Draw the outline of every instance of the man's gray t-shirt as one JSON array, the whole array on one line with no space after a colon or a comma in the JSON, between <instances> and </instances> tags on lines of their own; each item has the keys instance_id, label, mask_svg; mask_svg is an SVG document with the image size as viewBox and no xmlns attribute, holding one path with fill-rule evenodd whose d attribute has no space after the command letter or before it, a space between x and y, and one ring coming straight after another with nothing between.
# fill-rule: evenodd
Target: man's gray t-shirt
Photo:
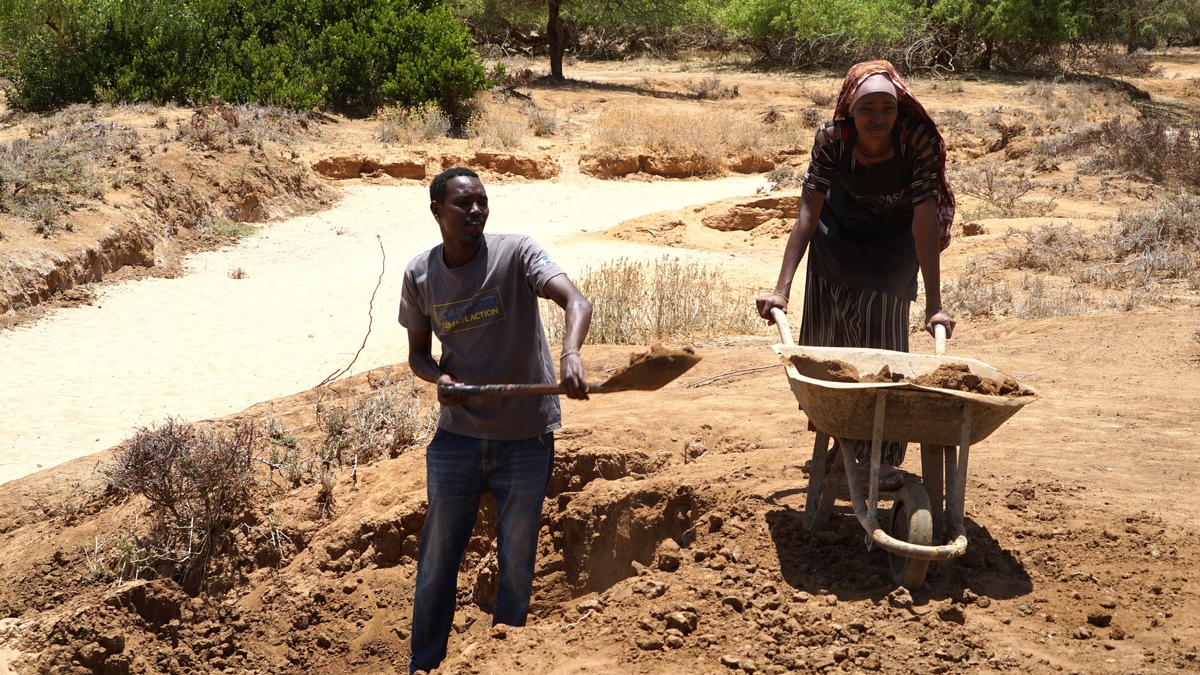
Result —
<instances>
[{"instance_id":1,"label":"man's gray t-shirt","mask_svg":"<svg viewBox=\"0 0 1200 675\"><path fill-rule=\"evenodd\" d=\"M442 244L415 257L406 268L399 311L399 323L407 329L432 332L441 343L440 369L465 384L556 383L556 374L540 315L537 298L544 297L544 284L553 277L565 273L535 241L525 235L485 234L479 253L470 263L453 269L444 265ZM485 400L475 396L464 405L442 406L439 427L460 435L491 440L518 440L534 437L561 427L561 412L558 396L516 395Z\"/></svg>"}]
</instances>

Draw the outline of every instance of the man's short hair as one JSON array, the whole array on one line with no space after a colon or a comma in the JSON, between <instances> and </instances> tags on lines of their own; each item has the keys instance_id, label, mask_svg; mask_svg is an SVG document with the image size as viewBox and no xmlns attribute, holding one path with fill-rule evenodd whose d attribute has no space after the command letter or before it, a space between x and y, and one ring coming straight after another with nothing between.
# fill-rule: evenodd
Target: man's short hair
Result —
<instances>
[{"instance_id":1,"label":"man's short hair","mask_svg":"<svg viewBox=\"0 0 1200 675\"><path fill-rule=\"evenodd\" d=\"M448 188L448 184L453 178L466 177L478 179L479 177L475 171L466 167L452 167L441 171L432 181L429 188L431 201L441 204L447 196Z\"/></svg>"}]
</instances>

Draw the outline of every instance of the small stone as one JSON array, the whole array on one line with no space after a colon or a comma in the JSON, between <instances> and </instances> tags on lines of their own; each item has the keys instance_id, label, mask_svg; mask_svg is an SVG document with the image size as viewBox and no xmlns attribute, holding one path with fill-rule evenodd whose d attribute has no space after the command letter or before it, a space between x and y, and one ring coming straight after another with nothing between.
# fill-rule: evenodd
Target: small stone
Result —
<instances>
[{"instance_id":1,"label":"small stone","mask_svg":"<svg viewBox=\"0 0 1200 675\"><path fill-rule=\"evenodd\" d=\"M1072 638L1079 640L1083 640L1090 639L1093 635L1091 630L1085 626L1079 626L1072 633Z\"/></svg>"},{"instance_id":2,"label":"small stone","mask_svg":"<svg viewBox=\"0 0 1200 675\"><path fill-rule=\"evenodd\" d=\"M647 651L661 651L664 645L663 640L657 636L653 635L638 637L635 642L638 648Z\"/></svg>"},{"instance_id":3,"label":"small stone","mask_svg":"<svg viewBox=\"0 0 1200 675\"><path fill-rule=\"evenodd\" d=\"M680 566L682 561L681 550L677 542L673 539L667 538L659 545L656 556L656 565L661 571L668 572L675 572Z\"/></svg>"},{"instance_id":4,"label":"small stone","mask_svg":"<svg viewBox=\"0 0 1200 675\"><path fill-rule=\"evenodd\" d=\"M669 629L674 629L679 631L684 635L691 634L696 628L698 624L698 618L695 613L686 611L671 612L666 617L666 624Z\"/></svg>"},{"instance_id":5,"label":"small stone","mask_svg":"<svg viewBox=\"0 0 1200 675\"><path fill-rule=\"evenodd\" d=\"M323 635L319 635L316 640L317 646L322 649L329 649L332 645L331 640L327 636Z\"/></svg>"},{"instance_id":6,"label":"small stone","mask_svg":"<svg viewBox=\"0 0 1200 675\"><path fill-rule=\"evenodd\" d=\"M1118 626L1114 626L1110 631L1109 635L1110 639L1115 640L1123 640L1126 638L1126 634L1124 630Z\"/></svg>"},{"instance_id":7,"label":"small stone","mask_svg":"<svg viewBox=\"0 0 1200 675\"><path fill-rule=\"evenodd\" d=\"M493 639L502 640L506 639L508 635L507 626L503 624L497 624L492 627L490 635Z\"/></svg>"},{"instance_id":8,"label":"small stone","mask_svg":"<svg viewBox=\"0 0 1200 675\"><path fill-rule=\"evenodd\" d=\"M740 613L744 611L744 602L740 597L730 595L722 599L722 604L730 607L735 611Z\"/></svg>"},{"instance_id":9,"label":"small stone","mask_svg":"<svg viewBox=\"0 0 1200 675\"><path fill-rule=\"evenodd\" d=\"M738 668L740 660L737 656L726 654L721 656L720 661L722 664L730 668Z\"/></svg>"},{"instance_id":10,"label":"small stone","mask_svg":"<svg viewBox=\"0 0 1200 675\"><path fill-rule=\"evenodd\" d=\"M1101 608L1108 609L1114 609L1117 607L1117 603L1115 599L1111 597L1107 597L1102 599L1099 604Z\"/></svg>"},{"instance_id":11,"label":"small stone","mask_svg":"<svg viewBox=\"0 0 1200 675\"><path fill-rule=\"evenodd\" d=\"M965 614L961 606L953 604L947 606L938 610L937 614L940 619L945 622L955 623L961 625L965 624Z\"/></svg>"},{"instance_id":12,"label":"small stone","mask_svg":"<svg viewBox=\"0 0 1200 675\"><path fill-rule=\"evenodd\" d=\"M1108 613L1090 612L1087 617L1087 623L1093 626L1101 628L1108 627L1112 619L1112 615Z\"/></svg>"}]
</instances>

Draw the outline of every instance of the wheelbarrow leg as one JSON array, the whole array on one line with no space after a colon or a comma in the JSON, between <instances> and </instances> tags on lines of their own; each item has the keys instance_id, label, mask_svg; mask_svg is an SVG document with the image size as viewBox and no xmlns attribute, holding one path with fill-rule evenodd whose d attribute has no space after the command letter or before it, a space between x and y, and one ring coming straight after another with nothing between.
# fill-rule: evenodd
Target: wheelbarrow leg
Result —
<instances>
[{"instance_id":1,"label":"wheelbarrow leg","mask_svg":"<svg viewBox=\"0 0 1200 675\"><path fill-rule=\"evenodd\" d=\"M933 531L936 545L946 542L946 522L944 502L944 447L939 445L921 444L922 481L930 501L933 520Z\"/></svg>"},{"instance_id":2,"label":"wheelbarrow leg","mask_svg":"<svg viewBox=\"0 0 1200 675\"><path fill-rule=\"evenodd\" d=\"M832 506L836 498L840 477L845 474L841 462L833 462L830 472L826 470L831 450L829 446L830 436L818 431L816 435L810 468L809 482L806 502L804 526L806 530L811 532L823 529L827 523Z\"/></svg>"}]
</instances>

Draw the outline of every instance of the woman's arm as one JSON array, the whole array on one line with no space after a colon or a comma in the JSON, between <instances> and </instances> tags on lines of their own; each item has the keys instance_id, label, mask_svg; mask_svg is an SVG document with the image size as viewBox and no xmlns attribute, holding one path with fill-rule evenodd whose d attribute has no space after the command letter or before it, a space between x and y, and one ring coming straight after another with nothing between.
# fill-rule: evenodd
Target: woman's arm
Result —
<instances>
[{"instance_id":1,"label":"woman's arm","mask_svg":"<svg viewBox=\"0 0 1200 675\"><path fill-rule=\"evenodd\" d=\"M825 199L825 194L806 186L802 189L798 216L786 244L782 263L773 292L759 297L756 302L757 310L760 316L773 323L770 314L770 309L779 308L786 312L791 288L797 269L815 232Z\"/></svg>"},{"instance_id":2,"label":"woman's arm","mask_svg":"<svg viewBox=\"0 0 1200 675\"><path fill-rule=\"evenodd\" d=\"M941 230L937 220L936 199L929 199L914 206L912 231L916 247L916 251L925 289L926 306L925 315L925 329L932 334L936 324L945 325L948 338L952 335L956 320L942 311L940 280L940 252Z\"/></svg>"}]
</instances>

